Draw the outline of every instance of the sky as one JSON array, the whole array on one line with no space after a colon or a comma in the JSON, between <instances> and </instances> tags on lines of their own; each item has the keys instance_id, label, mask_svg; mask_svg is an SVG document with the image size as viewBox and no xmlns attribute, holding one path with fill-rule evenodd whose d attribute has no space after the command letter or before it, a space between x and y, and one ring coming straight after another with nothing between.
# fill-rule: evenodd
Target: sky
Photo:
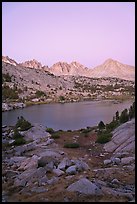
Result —
<instances>
[{"instance_id":1,"label":"sky","mask_svg":"<svg viewBox=\"0 0 137 204\"><path fill-rule=\"evenodd\" d=\"M92 68L101 64L109 58L116 60L122 63L135 66L135 2L2 2L2 56L8 56L17 62L20 63L28 60L35 59L42 63L42 65L48 65L49 67L58 62L61 61L69 63L76 61L89 68Z\"/></svg>"}]
</instances>

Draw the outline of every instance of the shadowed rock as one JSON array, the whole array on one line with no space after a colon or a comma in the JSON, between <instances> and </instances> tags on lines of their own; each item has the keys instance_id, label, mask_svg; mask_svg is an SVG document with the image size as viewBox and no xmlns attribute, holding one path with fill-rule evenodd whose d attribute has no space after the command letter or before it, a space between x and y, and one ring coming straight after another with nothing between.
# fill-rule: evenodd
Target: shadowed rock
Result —
<instances>
[{"instance_id":1,"label":"shadowed rock","mask_svg":"<svg viewBox=\"0 0 137 204\"><path fill-rule=\"evenodd\" d=\"M70 185L67 189L69 191L80 192L78 193L89 195L94 195L101 194L101 190L93 183L88 180L89 179L83 178L74 183Z\"/></svg>"}]
</instances>

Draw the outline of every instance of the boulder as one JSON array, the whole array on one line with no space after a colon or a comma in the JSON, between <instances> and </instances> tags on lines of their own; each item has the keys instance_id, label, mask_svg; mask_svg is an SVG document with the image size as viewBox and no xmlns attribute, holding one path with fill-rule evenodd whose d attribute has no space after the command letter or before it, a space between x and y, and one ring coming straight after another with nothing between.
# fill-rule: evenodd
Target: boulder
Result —
<instances>
[{"instance_id":1,"label":"boulder","mask_svg":"<svg viewBox=\"0 0 137 204\"><path fill-rule=\"evenodd\" d=\"M23 170L24 171L28 169L37 168L38 166L38 156L36 155L34 155L30 158L28 158L24 161L23 161L18 169L19 170Z\"/></svg>"},{"instance_id":2,"label":"boulder","mask_svg":"<svg viewBox=\"0 0 137 204\"><path fill-rule=\"evenodd\" d=\"M25 152L33 150L36 148L36 142L31 142L31 143L20 146L18 146L14 148L15 152L16 157L17 156L20 156Z\"/></svg>"},{"instance_id":3,"label":"boulder","mask_svg":"<svg viewBox=\"0 0 137 204\"><path fill-rule=\"evenodd\" d=\"M121 159L121 164L124 165L128 165L134 162L135 162L135 157L126 157Z\"/></svg>"},{"instance_id":4,"label":"boulder","mask_svg":"<svg viewBox=\"0 0 137 204\"><path fill-rule=\"evenodd\" d=\"M54 163L57 161L51 161L47 164L46 164L45 168L47 172L52 172L52 171L54 167Z\"/></svg>"},{"instance_id":5,"label":"boulder","mask_svg":"<svg viewBox=\"0 0 137 204\"><path fill-rule=\"evenodd\" d=\"M51 136L47 131L46 133L46 128L43 126L36 123L35 123L33 127L26 131L25 130L23 134L24 136L26 141L27 141L31 140L36 141L38 140L40 143L41 139L44 143L44 141L48 141L46 140Z\"/></svg>"},{"instance_id":6,"label":"boulder","mask_svg":"<svg viewBox=\"0 0 137 204\"><path fill-rule=\"evenodd\" d=\"M6 178L11 178L16 176L20 173L18 171L10 170L6 170Z\"/></svg>"},{"instance_id":7,"label":"boulder","mask_svg":"<svg viewBox=\"0 0 137 204\"><path fill-rule=\"evenodd\" d=\"M117 165L120 164L121 161L120 158L114 157L110 159L112 160L110 161L114 162L112 163Z\"/></svg>"},{"instance_id":8,"label":"boulder","mask_svg":"<svg viewBox=\"0 0 137 204\"><path fill-rule=\"evenodd\" d=\"M14 143L16 141L13 139L11 140L8 141L8 142L10 145Z\"/></svg>"},{"instance_id":9,"label":"boulder","mask_svg":"<svg viewBox=\"0 0 137 204\"><path fill-rule=\"evenodd\" d=\"M74 174L75 175L77 171L76 168L78 167L75 165L68 167L66 171L67 174L72 175Z\"/></svg>"},{"instance_id":10,"label":"boulder","mask_svg":"<svg viewBox=\"0 0 137 204\"><path fill-rule=\"evenodd\" d=\"M48 179L46 175L44 176L45 177L39 178L38 182L39 186L43 185L47 185L46 184L48 180Z\"/></svg>"},{"instance_id":11,"label":"boulder","mask_svg":"<svg viewBox=\"0 0 137 204\"><path fill-rule=\"evenodd\" d=\"M20 166L21 163L26 160L27 157L21 156L14 156L9 159L6 159L5 162L9 164L7 165L13 166L11 165L17 164L17 166Z\"/></svg>"},{"instance_id":12,"label":"boulder","mask_svg":"<svg viewBox=\"0 0 137 204\"><path fill-rule=\"evenodd\" d=\"M58 166L59 169L64 170L68 167L72 165L72 161L71 160L67 158L63 158L63 159Z\"/></svg>"},{"instance_id":13,"label":"boulder","mask_svg":"<svg viewBox=\"0 0 137 204\"><path fill-rule=\"evenodd\" d=\"M58 177L64 174L64 171L61 170L57 168L58 169L53 169L53 173L55 173Z\"/></svg>"},{"instance_id":14,"label":"boulder","mask_svg":"<svg viewBox=\"0 0 137 204\"><path fill-rule=\"evenodd\" d=\"M45 143L45 145L49 145L53 143L54 141L54 139L51 139L49 137Z\"/></svg>"},{"instance_id":15,"label":"boulder","mask_svg":"<svg viewBox=\"0 0 137 204\"><path fill-rule=\"evenodd\" d=\"M119 180L118 179L114 179L110 182L113 184L120 184Z\"/></svg>"},{"instance_id":16,"label":"boulder","mask_svg":"<svg viewBox=\"0 0 137 204\"><path fill-rule=\"evenodd\" d=\"M27 186L25 185L29 186L33 183L38 181L38 180L46 175L46 171L45 168L41 168L43 167L36 169L29 169L25 171L18 175L14 181L14 185L17 187L18 186Z\"/></svg>"},{"instance_id":17,"label":"boulder","mask_svg":"<svg viewBox=\"0 0 137 204\"><path fill-rule=\"evenodd\" d=\"M48 168L51 169L52 168L53 170L54 165L57 166L58 162L57 158L56 158L52 156L43 156L39 158L38 161L38 165L39 167L43 167L46 166L47 168L48 170Z\"/></svg>"},{"instance_id":18,"label":"boulder","mask_svg":"<svg viewBox=\"0 0 137 204\"><path fill-rule=\"evenodd\" d=\"M50 157L54 159L54 158L57 159L61 158L61 157L60 153L57 152L51 149L45 149L44 151L37 154L38 156L43 157Z\"/></svg>"},{"instance_id":19,"label":"boulder","mask_svg":"<svg viewBox=\"0 0 137 204\"><path fill-rule=\"evenodd\" d=\"M108 160L104 160L104 165L107 165L112 163L112 160L110 159L106 159Z\"/></svg>"},{"instance_id":20,"label":"boulder","mask_svg":"<svg viewBox=\"0 0 137 204\"><path fill-rule=\"evenodd\" d=\"M79 171L90 170L90 166L89 168L88 164L81 160L77 159L76 160L72 160L75 165L76 165L76 169Z\"/></svg>"},{"instance_id":21,"label":"boulder","mask_svg":"<svg viewBox=\"0 0 137 204\"><path fill-rule=\"evenodd\" d=\"M97 195L101 194L101 190L93 183L87 179L85 178L83 178L70 185L67 189L67 191L75 192L79 192L79 193L87 195L95 195L99 194Z\"/></svg>"},{"instance_id":22,"label":"boulder","mask_svg":"<svg viewBox=\"0 0 137 204\"><path fill-rule=\"evenodd\" d=\"M50 185L53 185L58 182L59 178L54 176L49 180L46 182Z\"/></svg>"}]
</instances>

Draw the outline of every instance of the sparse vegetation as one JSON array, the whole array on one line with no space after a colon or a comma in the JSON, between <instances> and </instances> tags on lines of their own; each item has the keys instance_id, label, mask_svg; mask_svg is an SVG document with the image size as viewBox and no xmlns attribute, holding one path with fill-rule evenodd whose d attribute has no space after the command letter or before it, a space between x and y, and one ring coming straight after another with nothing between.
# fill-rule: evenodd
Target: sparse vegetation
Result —
<instances>
[{"instance_id":1,"label":"sparse vegetation","mask_svg":"<svg viewBox=\"0 0 137 204\"><path fill-rule=\"evenodd\" d=\"M11 82L11 75L10 77L9 73L5 73L7 74L2 74L2 82Z\"/></svg>"},{"instance_id":2,"label":"sparse vegetation","mask_svg":"<svg viewBox=\"0 0 137 204\"><path fill-rule=\"evenodd\" d=\"M60 138L60 135L56 133L55 133L53 134L52 134L51 138L56 139Z\"/></svg>"},{"instance_id":3,"label":"sparse vegetation","mask_svg":"<svg viewBox=\"0 0 137 204\"><path fill-rule=\"evenodd\" d=\"M17 128L14 129L14 133L13 137L15 140L13 144L17 146L25 144L26 142L22 135L20 134Z\"/></svg>"},{"instance_id":4,"label":"sparse vegetation","mask_svg":"<svg viewBox=\"0 0 137 204\"><path fill-rule=\"evenodd\" d=\"M85 129L81 129L83 130L81 132L86 134L90 132L92 130L89 128Z\"/></svg>"},{"instance_id":5,"label":"sparse vegetation","mask_svg":"<svg viewBox=\"0 0 137 204\"><path fill-rule=\"evenodd\" d=\"M65 97L61 95L60 97L59 95L59 100L62 101L66 100L65 99Z\"/></svg>"},{"instance_id":6,"label":"sparse vegetation","mask_svg":"<svg viewBox=\"0 0 137 204\"><path fill-rule=\"evenodd\" d=\"M101 143L102 144L106 143L110 141L112 136L112 133L102 132L98 135L98 137L96 141L97 143Z\"/></svg>"},{"instance_id":7,"label":"sparse vegetation","mask_svg":"<svg viewBox=\"0 0 137 204\"><path fill-rule=\"evenodd\" d=\"M2 88L2 97L4 100L9 99L19 99L18 90L14 88L13 89L8 86L9 85L4 85Z\"/></svg>"},{"instance_id":8,"label":"sparse vegetation","mask_svg":"<svg viewBox=\"0 0 137 204\"><path fill-rule=\"evenodd\" d=\"M117 120L113 120L108 124L106 124L106 130L109 132L113 131L114 129L120 125L118 121Z\"/></svg>"},{"instance_id":9,"label":"sparse vegetation","mask_svg":"<svg viewBox=\"0 0 137 204\"><path fill-rule=\"evenodd\" d=\"M23 116L22 115L19 119L18 117L18 120L16 124L16 128L20 128L21 131L25 131L31 128L32 127L31 123L26 120L25 120Z\"/></svg>"},{"instance_id":10,"label":"sparse vegetation","mask_svg":"<svg viewBox=\"0 0 137 204\"><path fill-rule=\"evenodd\" d=\"M36 96L37 97L46 96L45 92L37 90L35 94Z\"/></svg>"},{"instance_id":11,"label":"sparse vegetation","mask_svg":"<svg viewBox=\"0 0 137 204\"><path fill-rule=\"evenodd\" d=\"M77 143L65 143L64 146L66 148L78 148L80 145Z\"/></svg>"},{"instance_id":12,"label":"sparse vegetation","mask_svg":"<svg viewBox=\"0 0 137 204\"><path fill-rule=\"evenodd\" d=\"M124 109L121 114L120 117L120 123L124 123L128 121L129 118L128 111L127 109Z\"/></svg>"},{"instance_id":13,"label":"sparse vegetation","mask_svg":"<svg viewBox=\"0 0 137 204\"><path fill-rule=\"evenodd\" d=\"M53 129L54 128L46 128L46 131L50 133L51 134L55 132Z\"/></svg>"},{"instance_id":14,"label":"sparse vegetation","mask_svg":"<svg viewBox=\"0 0 137 204\"><path fill-rule=\"evenodd\" d=\"M67 132L72 132L72 130L67 130Z\"/></svg>"},{"instance_id":15,"label":"sparse vegetation","mask_svg":"<svg viewBox=\"0 0 137 204\"><path fill-rule=\"evenodd\" d=\"M112 118L114 119L109 123L105 125L102 120L101 122L100 122L98 126L99 130L98 133L98 137L96 141L96 142L101 143L105 143L111 140L112 135L112 131L116 128L123 123L124 123L131 119L135 116L135 102L132 102L134 103L130 106L129 111L126 109L124 109L121 113L121 114L120 116L118 110L115 115L116 116Z\"/></svg>"}]
</instances>

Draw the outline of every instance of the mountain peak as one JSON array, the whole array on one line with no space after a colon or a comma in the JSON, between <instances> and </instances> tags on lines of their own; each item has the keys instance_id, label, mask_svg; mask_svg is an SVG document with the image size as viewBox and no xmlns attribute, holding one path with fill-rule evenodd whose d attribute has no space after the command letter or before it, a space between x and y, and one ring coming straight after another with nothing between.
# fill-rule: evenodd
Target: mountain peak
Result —
<instances>
[{"instance_id":1,"label":"mountain peak","mask_svg":"<svg viewBox=\"0 0 137 204\"><path fill-rule=\"evenodd\" d=\"M112 63L116 63L118 61L111 59L113 58L107 58L109 59L105 60L104 64Z\"/></svg>"},{"instance_id":2,"label":"mountain peak","mask_svg":"<svg viewBox=\"0 0 137 204\"><path fill-rule=\"evenodd\" d=\"M110 58L108 59L102 64L96 67L92 70L92 76L95 77L99 78L102 77L114 77L123 79L134 80L135 74L135 72L134 67L129 65L123 64L117 61Z\"/></svg>"},{"instance_id":3,"label":"mountain peak","mask_svg":"<svg viewBox=\"0 0 137 204\"><path fill-rule=\"evenodd\" d=\"M2 62L3 62L16 66L17 64L17 62L16 61L12 59L7 56L2 56Z\"/></svg>"},{"instance_id":4,"label":"mountain peak","mask_svg":"<svg viewBox=\"0 0 137 204\"><path fill-rule=\"evenodd\" d=\"M82 65L76 61L72 61L70 65L76 66L77 67Z\"/></svg>"},{"instance_id":5,"label":"mountain peak","mask_svg":"<svg viewBox=\"0 0 137 204\"><path fill-rule=\"evenodd\" d=\"M35 69L40 68L42 68L42 64L35 59L31 59L33 60L26 61L22 63L19 64L22 66L32 68L37 68Z\"/></svg>"}]
</instances>

